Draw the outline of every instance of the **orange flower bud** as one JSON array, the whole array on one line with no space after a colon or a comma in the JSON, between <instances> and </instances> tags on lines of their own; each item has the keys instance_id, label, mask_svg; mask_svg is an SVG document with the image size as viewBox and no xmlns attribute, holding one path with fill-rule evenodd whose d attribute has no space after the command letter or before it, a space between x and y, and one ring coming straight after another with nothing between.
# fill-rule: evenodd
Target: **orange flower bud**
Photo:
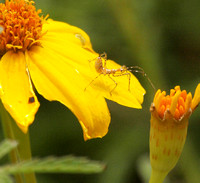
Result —
<instances>
[{"instance_id":1,"label":"orange flower bud","mask_svg":"<svg viewBox=\"0 0 200 183\"><path fill-rule=\"evenodd\" d=\"M191 93L187 93L184 89L182 92L179 86L177 86L173 89L171 89L170 94L166 96L166 91L162 92L159 89L155 95L154 100L150 108L151 114L150 140L150 158L152 169L151 177L150 179L150 183L162 183L167 174L173 169L177 162L182 152L185 142L187 134L188 122L189 117L200 102L200 83L196 89L195 94L193 100Z\"/></svg>"}]
</instances>

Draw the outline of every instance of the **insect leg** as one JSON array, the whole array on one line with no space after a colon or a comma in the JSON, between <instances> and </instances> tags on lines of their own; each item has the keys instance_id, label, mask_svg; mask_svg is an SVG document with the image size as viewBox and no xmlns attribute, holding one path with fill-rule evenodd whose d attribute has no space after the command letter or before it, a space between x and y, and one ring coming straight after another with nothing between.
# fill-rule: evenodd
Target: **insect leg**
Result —
<instances>
[{"instance_id":1,"label":"insect leg","mask_svg":"<svg viewBox=\"0 0 200 183\"><path fill-rule=\"evenodd\" d=\"M128 87L129 92L130 90L130 86L131 76L132 75L128 72L121 74L123 75L127 75L129 80Z\"/></svg>"},{"instance_id":2,"label":"insect leg","mask_svg":"<svg viewBox=\"0 0 200 183\"><path fill-rule=\"evenodd\" d=\"M88 62L96 61L96 60L98 57L95 58L87 61L90 61Z\"/></svg>"},{"instance_id":3,"label":"insect leg","mask_svg":"<svg viewBox=\"0 0 200 183\"><path fill-rule=\"evenodd\" d=\"M102 73L101 73L97 76L85 87L84 92L85 92L88 87L99 77Z\"/></svg>"},{"instance_id":4,"label":"insect leg","mask_svg":"<svg viewBox=\"0 0 200 183\"><path fill-rule=\"evenodd\" d=\"M116 81L109 75L107 76L115 83L115 87L110 91L110 95L112 96L112 93L117 86L118 85Z\"/></svg>"},{"instance_id":5,"label":"insect leg","mask_svg":"<svg viewBox=\"0 0 200 183\"><path fill-rule=\"evenodd\" d=\"M132 72L135 72L140 73L145 77L146 77L150 84L153 89L156 90L154 85L148 76L141 67L137 66L130 66L132 67L128 67L128 70Z\"/></svg>"},{"instance_id":6,"label":"insect leg","mask_svg":"<svg viewBox=\"0 0 200 183\"><path fill-rule=\"evenodd\" d=\"M131 76L131 72L130 74L128 71L124 72L117 74L116 73L112 75L115 77L124 76L122 75L127 75L128 77L129 82L128 85L128 89L130 92L130 86Z\"/></svg>"}]
</instances>

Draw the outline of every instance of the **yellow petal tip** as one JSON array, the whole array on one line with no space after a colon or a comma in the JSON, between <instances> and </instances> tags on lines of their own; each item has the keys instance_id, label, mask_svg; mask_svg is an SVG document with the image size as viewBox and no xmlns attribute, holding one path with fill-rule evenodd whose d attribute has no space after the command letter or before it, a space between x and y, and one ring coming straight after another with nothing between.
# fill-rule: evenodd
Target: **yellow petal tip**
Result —
<instances>
[{"instance_id":1,"label":"yellow petal tip","mask_svg":"<svg viewBox=\"0 0 200 183\"><path fill-rule=\"evenodd\" d=\"M191 109L193 110L197 107L200 102L200 82L196 88L195 93L193 98L192 103Z\"/></svg>"}]
</instances>

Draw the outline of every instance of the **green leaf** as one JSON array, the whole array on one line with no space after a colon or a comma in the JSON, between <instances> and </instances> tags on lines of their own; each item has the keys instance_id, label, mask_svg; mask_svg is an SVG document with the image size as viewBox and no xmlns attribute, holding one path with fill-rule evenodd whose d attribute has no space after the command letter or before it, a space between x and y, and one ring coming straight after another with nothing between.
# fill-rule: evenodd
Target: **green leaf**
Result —
<instances>
[{"instance_id":1,"label":"green leaf","mask_svg":"<svg viewBox=\"0 0 200 183\"><path fill-rule=\"evenodd\" d=\"M0 148L0 159L7 154L19 144L15 141L13 140L9 140L8 139L4 140L2 143L1 141Z\"/></svg>"},{"instance_id":2,"label":"green leaf","mask_svg":"<svg viewBox=\"0 0 200 183\"><path fill-rule=\"evenodd\" d=\"M3 183L14 183L13 179L9 176L5 174L0 174L0 182Z\"/></svg>"},{"instance_id":3,"label":"green leaf","mask_svg":"<svg viewBox=\"0 0 200 183\"><path fill-rule=\"evenodd\" d=\"M105 169L105 165L95 161L91 161L85 158L78 158L71 156L67 156L58 158L54 157L49 157L42 159L37 159L19 163L19 164L12 165L8 165L0 167L0 173L5 174L28 173L32 172L41 173L82 173L86 174L93 173L97 173L101 172Z\"/></svg>"}]
</instances>

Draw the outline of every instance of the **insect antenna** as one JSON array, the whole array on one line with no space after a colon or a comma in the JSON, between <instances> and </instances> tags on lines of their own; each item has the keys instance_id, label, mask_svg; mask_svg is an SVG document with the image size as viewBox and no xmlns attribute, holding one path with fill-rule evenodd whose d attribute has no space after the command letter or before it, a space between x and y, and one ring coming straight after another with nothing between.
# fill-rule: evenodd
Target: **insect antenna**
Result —
<instances>
[{"instance_id":1,"label":"insect antenna","mask_svg":"<svg viewBox=\"0 0 200 183\"><path fill-rule=\"evenodd\" d=\"M131 72L141 73L144 77L146 77L152 88L156 91L156 89L153 83L146 73L145 74L144 69L138 66L129 66L131 67L127 67L127 71L128 70Z\"/></svg>"}]
</instances>

